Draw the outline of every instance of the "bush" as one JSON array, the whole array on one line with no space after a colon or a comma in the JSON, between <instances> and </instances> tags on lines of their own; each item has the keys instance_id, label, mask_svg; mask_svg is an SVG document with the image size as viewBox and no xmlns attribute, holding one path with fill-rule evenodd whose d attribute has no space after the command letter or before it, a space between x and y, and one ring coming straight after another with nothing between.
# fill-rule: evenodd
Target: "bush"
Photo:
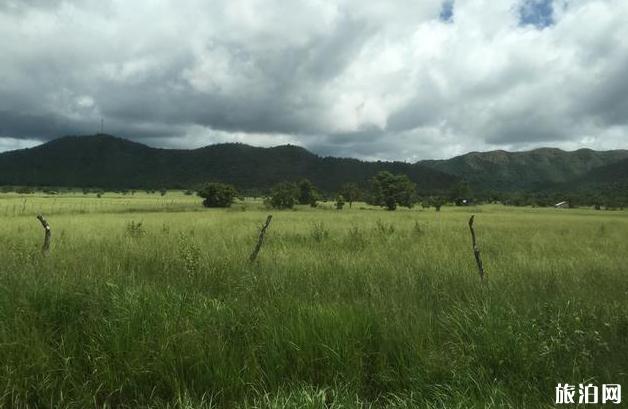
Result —
<instances>
[{"instance_id":1,"label":"bush","mask_svg":"<svg viewBox=\"0 0 628 409\"><path fill-rule=\"evenodd\" d=\"M430 205L434 207L435 209L435 211L440 212L442 206L446 204L446 200L444 198L440 197L434 197L430 199Z\"/></svg>"},{"instance_id":2,"label":"bush","mask_svg":"<svg viewBox=\"0 0 628 409\"><path fill-rule=\"evenodd\" d=\"M126 231L129 236L133 238L139 238L143 237L146 233L146 232L143 226L143 222L139 222L131 221L127 223L126 230Z\"/></svg>"},{"instance_id":3,"label":"bush","mask_svg":"<svg viewBox=\"0 0 628 409\"><path fill-rule=\"evenodd\" d=\"M209 183L198 191L198 196L204 198L203 202L203 206L210 208L226 208L231 206L237 194L237 192L234 186L228 184L218 183Z\"/></svg>"},{"instance_id":4,"label":"bush","mask_svg":"<svg viewBox=\"0 0 628 409\"><path fill-rule=\"evenodd\" d=\"M410 208L416 203L416 186L405 174L394 175L386 171L378 173L375 177L371 179L372 193L370 202L375 205L388 208L386 210L395 210L398 205L404 206Z\"/></svg>"},{"instance_id":5,"label":"bush","mask_svg":"<svg viewBox=\"0 0 628 409\"><path fill-rule=\"evenodd\" d=\"M319 200L320 196L315 186L307 179L301 179L297 185L299 190L299 194L298 199L299 203L304 205L308 204L313 207L317 207L317 201Z\"/></svg>"},{"instance_id":6,"label":"bush","mask_svg":"<svg viewBox=\"0 0 628 409\"><path fill-rule=\"evenodd\" d=\"M337 210L342 210L345 204L345 200L343 196L344 195L339 195L336 197L336 201L335 206Z\"/></svg>"},{"instance_id":7,"label":"bush","mask_svg":"<svg viewBox=\"0 0 628 409\"><path fill-rule=\"evenodd\" d=\"M298 198L299 194L299 190L295 184L291 183L284 182L276 185L272 188L271 194L269 202L272 207L278 209L288 209L293 208Z\"/></svg>"},{"instance_id":8,"label":"bush","mask_svg":"<svg viewBox=\"0 0 628 409\"><path fill-rule=\"evenodd\" d=\"M320 223L314 223L314 224L311 231L311 236L315 241L320 242L324 240L329 237L329 232L324 226L324 224L319 222Z\"/></svg>"},{"instance_id":9,"label":"bush","mask_svg":"<svg viewBox=\"0 0 628 409\"><path fill-rule=\"evenodd\" d=\"M342 186L340 190L343 197L349 204L350 209L354 201L360 200L362 193L359 187L355 184L351 183L347 183Z\"/></svg>"},{"instance_id":10,"label":"bush","mask_svg":"<svg viewBox=\"0 0 628 409\"><path fill-rule=\"evenodd\" d=\"M27 186L20 186L16 188L15 192L19 194L32 194L36 191L31 187Z\"/></svg>"}]
</instances>

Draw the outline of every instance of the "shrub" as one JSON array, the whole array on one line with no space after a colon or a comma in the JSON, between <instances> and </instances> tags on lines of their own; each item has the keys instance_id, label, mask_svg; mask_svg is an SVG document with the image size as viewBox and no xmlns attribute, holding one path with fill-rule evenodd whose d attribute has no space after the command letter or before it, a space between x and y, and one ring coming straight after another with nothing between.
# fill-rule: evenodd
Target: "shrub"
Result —
<instances>
[{"instance_id":1,"label":"shrub","mask_svg":"<svg viewBox=\"0 0 628 409\"><path fill-rule=\"evenodd\" d=\"M440 197L436 196L438 197L432 197L422 206L424 207L428 207L433 206L435 209L435 211L440 212L441 207L445 204L446 204L446 200L444 198Z\"/></svg>"},{"instance_id":2,"label":"shrub","mask_svg":"<svg viewBox=\"0 0 628 409\"><path fill-rule=\"evenodd\" d=\"M371 179L372 193L370 200L372 204L387 208L389 210L395 210L398 205L404 206L410 208L416 203L416 185L404 174L395 175L386 171L378 173L375 177Z\"/></svg>"},{"instance_id":3,"label":"shrub","mask_svg":"<svg viewBox=\"0 0 628 409\"><path fill-rule=\"evenodd\" d=\"M201 251L199 246L190 238L183 233L180 233L178 240L178 254L187 275L192 277L198 274L201 268Z\"/></svg>"},{"instance_id":4,"label":"shrub","mask_svg":"<svg viewBox=\"0 0 628 409\"><path fill-rule=\"evenodd\" d=\"M299 190L296 185L292 183L283 182L276 185L272 188L271 195L269 201L271 207L278 209L288 209L293 208L298 198L299 194Z\"/></svg>"},{"instance_id":5,"label":"shrub","mask_svg":"<svg viewBox=\"0 0 628 409\"><path fill-rule=\"evenodd\" d=\"M210 208L226 208L231 206L237 194L237 192L234 186L228 184L218 183L209 183L198 191L198 196L204 198L203 202L203 206Z\"/></svg>"},{"instance_id":6,"label":"shrub","mask_svg":"<svg viewBox=\"0 0 628 409\"><path fill-rule=\"evenodd\" d=\"M349 207L351 208L354 201L360 200L362 193L359 187L355 184L351 183L347 183L341 187L340 191L344 199L349 203Z\"/></svg>"},{"instance_id":7,"label":"shrub","mask_svg":"<svg viewBox=\"0 0 628 409\"><path fill-rule=\"evenodd\" d=\"M127 223L126 230L126 231L129 236L133 238L139 238L145 235L147 233L146 232L143 226L143 222L139 222L131 221Z\"/></svg>"},{"instance_id":8,"label":"shrub","mask_svg":"<svg viewBox=\"0 0 628 409\"><path fill-rule=\"evenodd\" d=\"M320 223L314 223L314 224L311 231L311 236L315 241L320 242L327 238L329 236L329 232L326 228L325 230L324 224L319 222Z\"/></svg>"},{"instance_id":9,"label":"shrub","mask_svg":"<svg viewBox=\"0 0 628 409\"><path fill-rule=\"evenodd\" d=\"M299 195L298 200L299 204L308 204L313 207L317 207L317 201L319 200L320 196L315 186L307 179L301 179L297 184L299 191Z\"/></svg>"},{"instance_id":10,"label":"shrub","mask_svg":"<svg viewBox=\"0 0 628 409\"><path fill-rule=\"evenodd\" d=\"M385 223L378 219L376 222L376 226L375 230L379 233L383 235L391 235L395 233L395 228L393 224Z\"/></svg>"},{"instance_id":11,"label":"shrub","mask_svg":"<svg viewBox=\"0 0 628 409\"><path fill-rule=\"evenodd\" d=\"M342 210L345 204L345 200L343 196L341 194L336 197L336 201L335 206L337 210Z\"/></svg>"},{"instance_id":12,"label":"shrub","mask_svg":"<svg viewBox=\"0 0 628 409\"><path fill-rule=\"evenodd\" d=\"M16 188L15 192L19 194L31 194L35 192L33 188L28 186L20 186Z\"/></svg>"}]
</instances>

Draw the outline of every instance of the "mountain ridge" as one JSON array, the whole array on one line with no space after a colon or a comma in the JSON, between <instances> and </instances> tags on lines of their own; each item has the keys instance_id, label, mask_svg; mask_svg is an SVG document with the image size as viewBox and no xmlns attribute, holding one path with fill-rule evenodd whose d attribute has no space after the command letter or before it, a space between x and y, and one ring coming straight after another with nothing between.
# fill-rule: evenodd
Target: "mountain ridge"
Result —
<instances>
[{"instance_id":1,"label":"mountain ridge","mask_svg":"<svg viewBox=\"0 0 628 409\"><path fill-rule=\"evenodd\" d=\"M466 181L474 191L545 191L549 189L578 190L583 186L613 188L623 176L628 180L628 150L623 149L600 151L584 148L571 151L548 147L513 152L498 150L484 152L474 151L448 159L424 160L413 163L397 161L365 161L357 159L317 155L302 147L289 144L270 147L257 147L238 142L214 144L192 149L158 148L111 135L97 134L82 136L64 136L34 147L0 153L0 185L58 186L119 188L170 187L189 187L211 180L223 181L244 189L263 190L281 181L293 181L303 177L308 178L322 189L329 192L337 191L341 184L349 182L366 186L368 179L381 170L407 174L417 185L421 193L444 192L461 181Z\"/></svg>"},{"instance_id":2,"label":"mountain ridge","mask_svg":"<svg viewBox=\"0 0 628 409\"><path fill-rule=\"evenodd\" d=\"M424 165L463 178L474 187L486 190L508 191L527 190L539 190L544 188L567 183L584 176L596 169L628 158L628 150L621 149L604 151L597 151L586 148L569 151L562 150L558 148L538 148L528 151L510 152L502 150L483 152L471 152L448 159L440 160L426 160L418 162Z\"/></svg>"},{"instance_id":3,"label":"mountain ridge","mask_svg":"<svg viewBox=\"0 0 628 409\"><path fill-rule=\"evenodd\" d=\"M110 135L98 134L86 136L67 136L30 148L0 153L0 185L23 185L122 188L165 187L189 187L212 180L231 183L242 189L267 189L280 181L293 181L303 177L309 179L323 190L330 192L337 191L341 184L350 182L365 185L370 177L382 170L407 174L424 191L437 191L446 189L456 182L458 178L422 165L399 162L369 162L348 158L321 157L301 147L293 145L284 145L268 148L256 147L239 143L224 143L193 149L174 149L156 148Z\"/></svg>"}]
</instances>

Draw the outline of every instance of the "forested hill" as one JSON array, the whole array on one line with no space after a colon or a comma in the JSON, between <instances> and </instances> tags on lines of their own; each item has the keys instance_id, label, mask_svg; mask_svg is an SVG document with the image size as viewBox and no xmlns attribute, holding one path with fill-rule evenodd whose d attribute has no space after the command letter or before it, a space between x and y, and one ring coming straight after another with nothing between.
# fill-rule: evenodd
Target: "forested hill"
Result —
<instances>
[{"instance_id":1,"label":"forested hill","mask_svg":"<svg viewBox=\"0 0 628 409\"><path fill-rule=\"evenodd\" d=\"M628 193L628 158L592 169L591 171L580 177L574 179L565 184L565 190L582 191L587 191L606 194L621 191Z\"/></svg>"},{"instance_id":2,"label":"forested hill","mask_svg":"<svg viewBox=\"0 0 628 409\"><path fill-rule=\"evenodd\" d=\"M464 178L476 189L503 191L537 191L559 186L577 189L581 181L606 185L611 184L620 176L628 177L627 166L614 165L628 158L628 150L598 151L587 149L568 151L552 148L542 148L530 151L522 152L493 151L489 152L474 152L444 160L426 160L419 163L450 174Z\"/></svg>"},{"instance_id":3,"label":"forested hill","mask_svg":"<svg viewBox=\"0 0 628 409\"><path fill-rule=\"evenodd\" d=\"M419 191L428 192L447 191L459 178L420 164L412 164L401 162L367 162L354 159L320 157L302 148L288 145L269 148L254 147L242 144L220 144L192 150L170 149L158 149L112 136L103 134L91 136L74 136L57 139L33 148L0 153L0 185L61 186L78 187L125 188L185 188L209 181L219 181L233 184L242 189L254 189L263 190L281 181L294 181L304 177L309 179L322 190L333 193L344 183L351 182L364 185L379 171L386 170L407 175L416 183Z\"/></svg>"}]
</instances>

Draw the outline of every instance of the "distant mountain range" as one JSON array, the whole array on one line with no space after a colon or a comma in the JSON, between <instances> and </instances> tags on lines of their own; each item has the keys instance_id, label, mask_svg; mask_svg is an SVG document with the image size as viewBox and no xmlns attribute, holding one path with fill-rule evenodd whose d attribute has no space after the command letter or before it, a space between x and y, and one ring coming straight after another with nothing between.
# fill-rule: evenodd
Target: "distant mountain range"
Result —
<instances>
[{"instance_id":1,"label":"distant mountain range","mask_svg":"<svg viewBox=\"0 0 628 409\"><path fill-rule=\"evenodd\" d=\"M99 134L91 136L72 136L60 138L33 148L0 153L0 185L18 185L118 188L185 188L209 181L220 181L233 184L242 189L264 190L279 182L307 178L324 191L334 192L344 183L350 182L365 186L370 178L382 170L409 175L422 193L435 193L449 190L454 185L464 180L475 190L504 192L558 189L562 191L576 191L582 189L624 189L628 187L628 150L596 151L585 149L569 152L551 148L543 148L525 152L508 152L504 151L474 152L444 160L425 160L413 164L402 162L369 162L346 158L320 157L300 147L288 145L266 148L253 147L243 144L220 144L192 150L155 148L108 135Z\"/></svg>"},{"instance_id":2,"label":"distant mountain range","mask_svg":"<svg viewBox=\"0 0 628 409\"><path fill-rule=\"evenodd\" d=\"M487 152L473 152L445 160L427 160L419 163L440 171L463 178L476 188L499 191L537 191L553 188L568 190L577 189L581 184L595 185L605 185L628 181L628 150L596 151L588 149L582 149L574 151L565 151L554 148L541 148L524 152L507 152L502 150Z\"/></svg>"},{"instance_id":3,"label":"distant mountain range","mask_svg":"<svg viewBox=\"0 0 628 409\"><path fill-rule=\"evenodd\" d=\"M596 191L606 193L611 193L623 191L625 196L628 196L628 158L595 168L581 177L570 181L567 190Z\"/></svg>"},{"instance_id":4,"label":"distant mountain range","mask_svg":"<svg viewBox=\"0 0 628 409\"><path fill-rule=\"evenodd\" d=\"M0 153L0 185L18 185L118 188L185 188L209 181L219 181L233 184L241 189L264 190L281 181L295 181L301 178L308 178L323 191L332 192L337 191L343 183L349 182L364 185L378 172L384 170L408 175L422 191L437 192L448 188L458 181L457 177L423 165L400 162L369 162L345 158L320 157L300 147L288 145L266 148L254 147L242 144L219 144L191 150L154 148L112 136L99 134L92 136L73 136L60 138L32 148Z\"/></svg>"}]
</instances>

